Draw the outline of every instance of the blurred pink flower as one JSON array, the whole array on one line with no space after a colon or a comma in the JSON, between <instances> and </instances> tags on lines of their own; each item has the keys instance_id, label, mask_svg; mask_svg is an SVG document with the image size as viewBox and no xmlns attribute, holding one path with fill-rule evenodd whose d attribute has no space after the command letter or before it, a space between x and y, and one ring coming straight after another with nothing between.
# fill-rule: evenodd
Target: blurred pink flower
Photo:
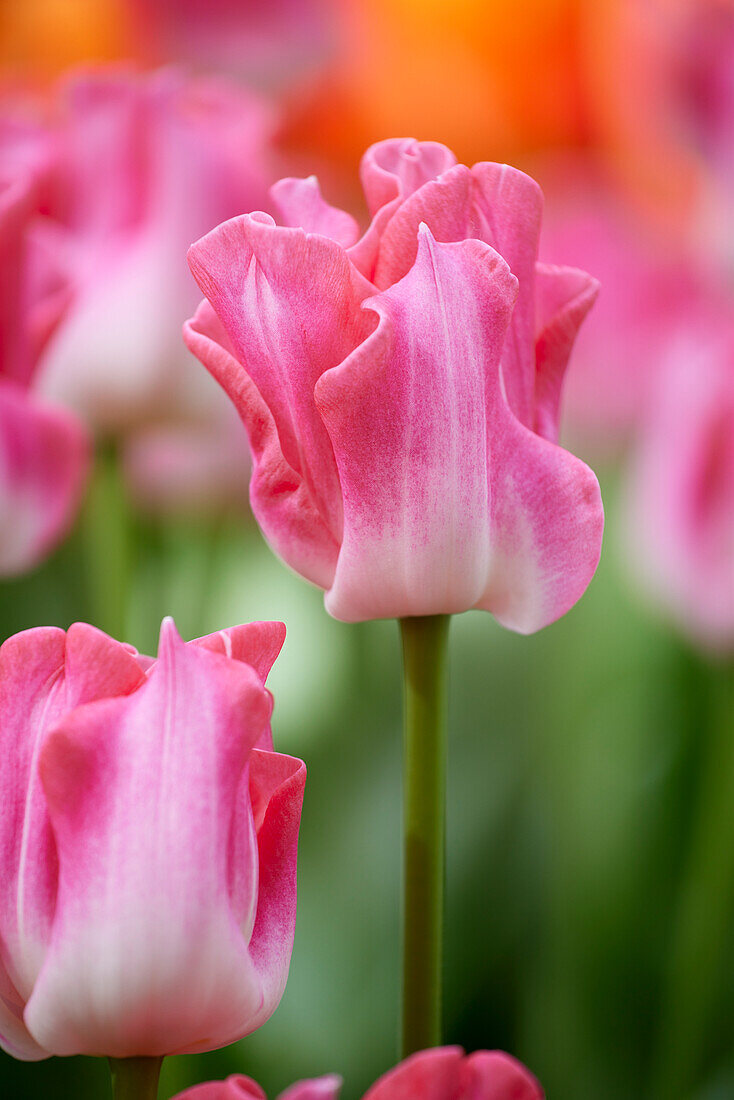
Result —
<instances>
[{"instance_id":1,"label":"blurred pink flower","mask_svg":"<svg viewBox=\"0 0 734 1100\"><path fill-rule=\"evenodd\" d=\"M698 310L702 290L696 264L681 238L660 235L634 206L625 203L602 178L580 162L561 164L557 161L547 167L549 200L541 250L543 255L593 271L602 285L598 301L578 336L566 379L564 423L568 426L574 439L581 439L597 452L628 440L645 417L671 327Z\"/></svg>"},{"instance_id":2,"label":"blurred pink flower","mask_svg":"<svg viewBox=\"0 0 734 1100\"><path fill-rule=\"evenodd\" d=\"M340 9L334 0L130 0L142 52L157 61L184 60L214 71L223 71L269 87L289 84L319 67L329 54L334 36L333 25Z\"/></svg>"},{"instance_id":3,"label":"blurred pink flower","mask_svg":"<svg viewBox=\"0 0 734 1100\"><path fill-rule=\"evenodd\" d=\"M58 247L73 287L73 302L40 365L44 390L79 411L100 432L119 432L158 419L221 418L223 408L216 390L201 385L201 376L180 347L180 326L196 302L196 290L186 266L185 251L192 240L224 218L263 202L266 195L266 141L270 119L261 105L245 93L213 81L187 81L174 70L138 76L124 71L102 70L71 78L59 92L59 119L53 135L61 158L50 212L58 230Z\"/></svg>"},{"instance_id":4,"label":"blurred pink flower","mask_svg":"<svg viewBox=\"0 0 734 1100\"><path fill-rule=\"evenodd\" d=\"M670 334L668 346L661 360L655 389L632 462L629 490L630 502L629 543L631 560L647 591L672 613L685 630L711 647L734 648L734 331L730 302L724 314L702 316L698 325L681 325Z\"/></svg>"},{"instance_id":5,"label":"blurred pink flower","mask_svg":"<svg viewBox=\"0 0 734 1100\"><path fill-rule=\"evenodd\" d=\"M0 649L0 848L4 885L0 901L0 1044L14 1056L32 1061L53 1054L157 1055L211 1049L234 1041L261 1025L274 1012L285 986L294 935L297 839L305 775L303 762L273 752L269 729L271 698L263 683L284 639L282 624L257 622L184 645L170 619L162 625L158 660L146 659L87 624L29 630L10 638Z\"/></svg>"},{"instance_id":6,"label":"blurred pink flower","mask_svg":"<svg viewBox=\"0 0 734 1100\"><path fill-rule=\"evenodd\" d=\"M42 240L29 231L35 184L29 163L0 182L0 575L18 574L39 562L64 537L77 512L88 466L88 443L85 431L72 415L38 400L32 385L38 354L58 320L66 298L65 287L46 260Z\"/></svg>"},{"instance_id":7,"label":"blurred pink flower","mask_svg":"<svg viewBox=\"0 0 734 1100\"><path fill-rule=\"evenodd\" d=\"M325 590L328 611L344 620L456 612L476 607L491 611L504 625L523 632L536 630L566 612L586 589L598 562L603 520L598 486L592 471L556 444L562 379L577 330L595 296L596 282L581 271L536 263L542 199L535 181L510 167L487 163L464 168L443 145L395 139L374 146L363 156L361 177L373 222L361 239L354 219L323 201L316 180L283 180L272 189L284 226L261 212L235 219L212 231L189 250L191 267L207 299L185 330L188 344L231 396L248 431L254 462L250 502L265 535L288 564Z\"/></svg>"},{"instance_id":8,"label":"blurred pink flower","mask_svg":"<svg viewBox=\"0 0 734 1100\"><path fill-rule=\"evenodd\" d=\"M544 1094L537 1080L516 1060L504 1053L482 1051L466 1056L458 1046L421 1051L409 1058L379 1079L365 1095L364 1100L543 1100ZM175 1100L266 1100L265 1094L255 1082L243 1076L233 1076L224 1081L196 1086L180 1094ZM281 1094L279 1100L338 1100L342 1080L334 1075L300 1082Z\"/></svg>"}]
</instances>

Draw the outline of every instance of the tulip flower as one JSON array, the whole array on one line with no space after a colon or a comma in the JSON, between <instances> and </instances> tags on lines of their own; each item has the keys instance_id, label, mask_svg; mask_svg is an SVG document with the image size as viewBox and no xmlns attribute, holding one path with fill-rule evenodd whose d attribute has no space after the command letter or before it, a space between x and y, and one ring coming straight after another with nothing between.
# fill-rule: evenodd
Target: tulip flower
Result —
<instances>
[{"instance_id":1,"label":"tulip flower","mask_svg":"<svg viewBox=\"0 0 734 1100\"><path fill-rule=\"evenodd\" d=\"M305 773L302 762L273 752L269 729L271 698L263 682L284 638L282 625L263 623L235 628L185 645L169 619L162 626L158 660L146 659L87 624L74 624L67 633L52 627L29 630L10 638L0 649L0 849L4 886L0 899L0 1044L23 1060L80 1053L135 1059L223 1046L258 1028L274 1012L285 986L294 933L296 848Z\"/></svg>"},{"instance_id":2,"label":"tulip flower","mask_svg":"<svg viewBox=\"0 0 734 1100\"><path fill-rule=\"evenodd\" d=\"M458 1046L420 1051L380 1078L364 1096L364 1100L543 1100L544 1093L535 1078L518 1061L499 1051L482 1051L466 1056ZM180 1094L174 1100L266 1100L265 1094L255 1082L243 1076L233 1076L222 1082L212 1082L194 1087ZM312 1080L299 1082L281 1094L279 1100L339 1100L341 1078L331 1075Z\"/></svg>"},{"instance_id":3,"label":"tulip flower","mask_svg":"<svg viewBox=\"0 0 734 1100\"><path fill-rule=\"evenodd\" d=\"M289 565L326 591L326 609L342 620L434 615L482 607L511 629L531 633L567 612L587 587L598 562L603 521L598 485L590 469L557 445L561 383L575 335L596 293L596 282L581 271L536 263L542 198L536 183L519 171L498 164L456 165L451 151L437 144L389 140L369 149L362 162L362 179L373 222L360 240L354 220L323 201L315 179L281 181L272 191L284 225L259 212L221 224L190 248L190 266L207 299L184 329L189 346L228 392L248 430L253 455L252 508L268 540Z\"/></svg>"},{"instance_id":4,"label":"tulip flower","mask_svg":"<svg viewBox=\"0 0 734 1100\"><path fill-rule=\"evenodd\" d=\"M40 238L31 235L29 226L34 200L34 176L28 164L0 183L0 575L13 575L35 566L65 535L77 511L88 468L88 444L85 431L72 414L39 401L34 387L34 372L40 350L59 319L65 299L63 284L47 261Z\"/></svg>"},{"instance_id":5,"label":"tulip flower","mask_svg":"<svg viewBox=\"0 0 734 1100\"><path fill-rule=\"evenodd\" d=\"M722 315L698 319L698 324L683 323L672 333L660 363L655 389L633 458L629 491L630 515L628 540L631 560L648 593L695 639L714 649L731 650L734 645L734 327L731 323L729 302Z\"/></svg>"},{"instance_id":6,"label":"tulip flower","mask_svg":"<svg viewBox=\"0 0 734 1100\"><path fill-rule=\"evenodd\" d=\"M214 81L187 81L171 70L137 77L126 70L74 75L57 93L59 118L51 129L62 153L51 214L56 223L73 284L73 305L40 363L44 391L80 412L99 432L118 433L160 416L196 419L218 404L216 388L208 389L181 350L178 329L197 298L184 260L187 245L209 226L266 198L265 142L270 122L262 106L244 93Z\"/></svg>"}]
</instances>

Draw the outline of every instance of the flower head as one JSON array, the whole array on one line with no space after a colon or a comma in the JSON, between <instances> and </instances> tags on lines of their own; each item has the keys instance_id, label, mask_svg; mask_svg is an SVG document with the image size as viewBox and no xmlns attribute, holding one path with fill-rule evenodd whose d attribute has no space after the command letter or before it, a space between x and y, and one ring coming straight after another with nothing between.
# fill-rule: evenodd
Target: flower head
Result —
<instances>
[{"instance_id":1,"label":"flower head","mask_svg":"<svg viewBox=\"0 0 734 1100\"><path fill-rule=\"evenodd\" d=\"M0 819L0 856L5 884L0 903L0 1044L17 1058L36 1059L52 1054L159 1055L220 1047L256 1029L274 1012L285 986L294 933L296 847L305 772L302 762L273 752L269 728L271 698L263 682L284 638L281 624L252 624L185 645L169 619L162 626L158 660L144 658L90 626L76 623L68 632L42 627L13 636L0 649L0 790L5 811Z\"/></svg>"},{"instance_id":2,"label":"flower head","mask_svg":"<svg viewBox=\"0 0 734 1100\"><path fill-rule=\"evenodd\" d=\"M451 152L439 144L399 140L373 145L362 160L362 179L372 222L361 239L354 219L324 202L315 179L281 181L271 191L284 225L259 212L224 223L190 248L190 265L207 299L184 329L188 344L231 396L249 433L254 462L251 495L253 510L273 548L299 573L325 589L327 610L343 620L458 612L474 607L490 610L505 625L523 632L535 631L564 613L583 593L598 562L603 520L598 486L592 471L557 445L561 383L576 332L596 293L596 282L578 270L537 263L542 194L533 179L499 164L457 165Z\"/></svg>"}]
</instances>

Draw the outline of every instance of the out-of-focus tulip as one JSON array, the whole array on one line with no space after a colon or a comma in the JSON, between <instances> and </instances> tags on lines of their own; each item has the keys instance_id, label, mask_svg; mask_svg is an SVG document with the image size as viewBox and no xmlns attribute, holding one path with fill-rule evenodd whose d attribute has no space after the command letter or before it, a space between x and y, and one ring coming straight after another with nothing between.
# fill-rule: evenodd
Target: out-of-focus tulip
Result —
<instances>
[{"instance_id":1,"label":"out-of-focus tulip","mask_svg":"<svg viewBox=\"0 0 734 1100\"><path fill-rule=\"evenodd\" d=\"M209 234L190 249L191 267L207 299L185 329L188 344L231 396L248 430L254 463L250 502L268 540L290 566L326 590L327 609L343 620L458 612L474 607L490 610L503 624L525 633L540 628L567 611L587 587L598 562L603 522L598 485L591 470L556 444L561 385L573 340L597 290L594 280L579 270L537 264L542 198L535 181L512 168L486 162L466 169L441 144L386 141L366 152L361 173L372 221L362 239L352 218L324 203L315 180L282 180L272 191L285 226L261 212L231 220Z\"/></svg>"},{"instance_id":2,"label":"out-of-focus tulip","mask_svg":"<svg viewBox=\"0 0 734 1100\"><path fill-rule=\"evenodd\" d=\"M78 507L88 465L88 443L85 431L71 414L39 402L31 387L38 353L58 319L65 294L45 265L40 241L29 236L29 221L33 204L33 177L21 172L0 185L0 575L12 575L34 566L58 543L70 526Z\"/></svg>"},{"instance_id":3,"label":"out-of-focus tulip","mask_svg":"<svg viewBox=\"0 0 734 1100\"><path fill-rule=\"evenodd\" d=\"M73 300L64 321L38 365L43 391L72 407L100 432L116 433L159 419L221 420L228 412L215 388L202 385L201 375L180 347L180 326L196 302L196 290L186 266L185 253L190 242L220 220L263 203L267 176L265 148L269 119L261 105L243 92L212 81L188 82L177 72L165 71L145 76L102 70L73 78L60 92L60 119L54 133L62 154L51 212L59 230L59 246L72 282Z\"/></svg>"},{"instance_id":4,"label":"out-of-focus tulip","mask_svg":"<svg viewBox=\"0 0 734 1100\"><path fill-rule=\"evenodd\" d=\"M683 327L671 334L669 346L662 358L654 392L632 464L630 484L631 510L628 539L632 561L647 590L696 638L714 648L734 649L734 327L729 316L717 321L711 318L692 329Z\"/></svg>"},{"instance_id":5,"label":"out-of-focus tulip","mask_svg":"<svg viewBox=\"0 0 734 1100\"><path fill-rule=\"evenodd\" d=\"M422 1051L410 1057L379 1079L365 1094L364 1100L543 1100L544 1094L538 1082L526 1068L509 1055L496 1051L480 1051L467 1056L457 1046ZM233 1076L224 1081L196 1086L180 1094L175 1100L266 1100L265 1094L255 1082L243 1076ZM341 1082L337 1076L326 1077L299 1082L281 1094L279 1100L338 1100Z\"/></svg>"},{"instance_id":6,"label":"out-of-focus tulip","mask_svg":"<svg viewBox=\"0 0 734 1100\"><path fill-rule=\"evenodd\" d=\"M328 55L333 35L332 25L338 14L338 7L334 0L184 0L129 0L128 5L134 17L140 51L157 62L184 60L215 71L230 73L268 87L290 84L320 65Z\"/></svg>"},{"instance_id":7,"label":"out-of-focus tulip","mask_svg":"<svg viewBox=\"0 0 734 1100\"><path fill-rule=\"evenodd\" d=\"M234 1041L262 1024L276 1008L285 985L294 935L297 837L306 768L300 761L272 752L268 725L272 702L263 682L284 638L281 624L254 623L184 645L169 619L162 626L158 660L144 658L90 626L76 623L68 632L42 627L13 636L0 649L0 846L4 883L0 904L0 1042L11 1054L26 1059L80 1053L125 1057L207 1050Z\"/></svg>"},{"instance_id":8,"label":"out-of-focus tulip","mask_svg":"<svg viewBox=\"0 0 734 1100\"><path fill-rule=\"evenodd\" d=\"M601 176L576 161L549 170L546 190L550 197L540 254L593 271L602 284L599 300L578 335L567 376L564 394L565 421L575 439L581 439L597 452L625 442L644 420L671 327L697 311L702 292L696 263L680 237L661 236L640 214L640 209L624 202Z\"/></svg>"}]
</instances>

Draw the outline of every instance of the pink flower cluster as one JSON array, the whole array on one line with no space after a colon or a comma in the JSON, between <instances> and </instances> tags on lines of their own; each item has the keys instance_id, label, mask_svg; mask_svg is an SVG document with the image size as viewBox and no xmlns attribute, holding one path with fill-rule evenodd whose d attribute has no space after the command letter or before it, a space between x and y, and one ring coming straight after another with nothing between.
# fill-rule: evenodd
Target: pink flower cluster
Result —
<instances>
[{"instance_id":1,"label":"pink flower cluster","mask_svg":"<svg viewBox=\"0 0 734 1100\"><path fill-rule=\"evenodd\" d=\"M362 238L352 217L324 202L315 179L284 179L271 190L283 224L262 213L243 215L215 229L190 249L191 268L207 299L184 331L188 344L233 399L247 430L253 455L252 508L268 540L288 564L325 590L327 610L344 621L488 609L508 628L532 632L564 614L587 588L599 558L603 520L598 485L590 469L557 445L561 384L576 333L596 294L596 283L584 272L537 262L542 200L537 184L521 172L500 164L458 165L447 147L398 139L373 146L363 157L361 175L372 222Z\"/></svg>"}]
</instances>

